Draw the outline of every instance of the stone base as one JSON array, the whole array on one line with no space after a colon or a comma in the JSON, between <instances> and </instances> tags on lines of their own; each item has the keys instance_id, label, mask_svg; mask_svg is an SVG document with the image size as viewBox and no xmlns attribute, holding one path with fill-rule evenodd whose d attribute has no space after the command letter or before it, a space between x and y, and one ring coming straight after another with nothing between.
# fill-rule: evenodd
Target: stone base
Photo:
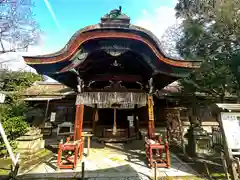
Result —
<instances>
[{"instance_id":1,"label":"stone base","mask_svg":"<svg viewBox=\"0 0 240 180\"><path fill-rule=\"evenodd\" d=\"M17 139L17 145L18 143L17 152L21 153L20 154L20 157L29 156L33 155L40 150L44 148L45 144L45 140L43 140L43 135L41 134L37 135L33 135L29 136L28 135L22 136L18 138Z\"/></svg>"},{"instance_id":2,"label":"stone base","mask_svg":"<svg viewBox=\"0 0 240 180\"><path fill-rule=\"evenodd\" d=\"M135 140L131 143L127 144L117 143L118 144L110 143L104 146L92 140L92 146L90 155L87 157L84 156L83 160L85 163L85 178L90 180L118 180L122 179L135 180L149 180L154 174L154 169L149 169L145 163L146 155L145 157L144 141ZM59 179L74 179L81 178L82 163L79 161L75 170L67 169L57 169L57 162L56 158L50 158L34 168L21 176L19 176L19 179ZM183 162L175 155L171 153L172 168L168 169L162 168L157 168L157 176L166 179L196 179L192 177L198 174L187 164ZM204 179L203 177L198 179Z\"/></svg>"}]
</instances>

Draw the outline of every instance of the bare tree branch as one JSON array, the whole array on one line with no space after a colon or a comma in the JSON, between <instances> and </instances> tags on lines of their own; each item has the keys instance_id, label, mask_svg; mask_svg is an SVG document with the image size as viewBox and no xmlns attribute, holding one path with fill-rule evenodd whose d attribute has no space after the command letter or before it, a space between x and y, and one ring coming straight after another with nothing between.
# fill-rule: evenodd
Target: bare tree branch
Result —
<instances>
[{"instance_id":1,"label":"bare tree branch","mask_svg":"<svg viewBox=\"0 0 240 180\"><path fill-rule=\"evenodd\" d=\"M32 9L33 5L31 1L32 0L0 0L0 54L6 53L9 52L26 51L27 50L29 45L32 45L38 42L40 36L40 32L38 24L35 21L33 17Z\"/></svg>"},{"instance_id":2,"label":"bare tree branch","mask_svg":"<svg viewBox=\"0 0 240 180\"><path fill-rule=\"evenodd\" d=\"M177 58L177 59L181 58L176 47L176 44L180 39L182 35L182 31L181 24L175 24L167 28L167 29L162 36L160 41L163 48L168 54L172 54L170 55Z\"/></svg>"},{"instance_id":3,"label":"bare tree branch","mask_svg":"<svg viewBox=\"0 0 240 180\"><path fill-rule=\"evenodd\" d=\"M1 38L0 37L0 42L3 53L5 50L3 43ZM1 52L0 51L0 53L1 53Z\"/></svg>"}]
</instances>

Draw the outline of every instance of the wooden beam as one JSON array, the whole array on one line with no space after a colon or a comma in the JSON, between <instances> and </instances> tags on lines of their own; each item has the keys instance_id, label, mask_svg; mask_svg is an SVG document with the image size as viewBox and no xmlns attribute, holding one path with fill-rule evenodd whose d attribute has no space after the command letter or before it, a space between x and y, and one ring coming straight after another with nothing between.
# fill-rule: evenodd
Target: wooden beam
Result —
<instances>
[{"instance_id":1,"label":"wooden beam","mask_svg":"<svg viewBox=\"0 0 240 180\"><path fill-rule=\"evenodd\" d=\"M101 74L103 75L98 75L90 76L86 79L89 79L95 81L109 81L109 80L113 81L117 81L132 82L138 82L136 81L140 82L144 80L143 79L140 75L117 75Z\"/></svg>"},{"instance_id":2,"label":"wooden beam","mask_svg":"<svg viewBox=\"0 0 240 180\"><path fill-rule=\"evenodd\" d=\"M98 89L94 88L92 89L88 88L84 88L84 92L126 92L126 89ZM127 88L127 92L139 93L143 93L147 91L140 89L133 89Z\"/></svg>"}]
</instances>

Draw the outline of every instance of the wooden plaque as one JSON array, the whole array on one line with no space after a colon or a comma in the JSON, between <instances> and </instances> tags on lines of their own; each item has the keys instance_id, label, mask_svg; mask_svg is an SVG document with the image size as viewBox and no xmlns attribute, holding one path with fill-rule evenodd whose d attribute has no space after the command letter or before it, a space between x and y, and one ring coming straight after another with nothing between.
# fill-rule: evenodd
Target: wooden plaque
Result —
<instances>
[{"instance_id":1,"label":"wooden plaque","mask_svg":"<svg viewBox=\"0 0 240 180\"><path fill-rule=\"evenodd\" d=\"M148 98L148 108L149 120L153 121L154 119L153 105L153 100L152 96L149 95Z\"/></svg>"}]
</instances>

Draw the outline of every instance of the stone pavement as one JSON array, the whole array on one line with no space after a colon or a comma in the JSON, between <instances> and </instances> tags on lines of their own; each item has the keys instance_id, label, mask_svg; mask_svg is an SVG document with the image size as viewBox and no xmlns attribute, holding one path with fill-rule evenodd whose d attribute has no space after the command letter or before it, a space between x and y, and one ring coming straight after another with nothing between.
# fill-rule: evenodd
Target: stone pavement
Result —
<instances>
[{"instance_id":1,"label":"stone pavement","mask_svg":"<svg viewBox=\"0 0 240 180\"><path fill-rule=\"evenodd\" d=\"M92 180L97 179L101 180L108 179L115 179L148 180L154 178L154 169L148 168L145 162L146 157L145 156L144 145L142 141L136 140L129 144L125 144L117 143L119 144L109 143L105 144L105 145L94 142L93 141L90 156L84 157L85 167L85 177ZM52 157L52 158L38 166L33 169L24 175L24 179L33 179L37 177L37 179L56 178L80 178L82 173L81 170L81 162L78 163L78 167L74 170L57 170L56 161L56 157ZM171 168L168 169L164 168L157 168L157 176L159 177L172 176L176 177L185 176L197 176L197 173L186 164L173 154L171 152Z\"/></svg>"}]
</instances>

